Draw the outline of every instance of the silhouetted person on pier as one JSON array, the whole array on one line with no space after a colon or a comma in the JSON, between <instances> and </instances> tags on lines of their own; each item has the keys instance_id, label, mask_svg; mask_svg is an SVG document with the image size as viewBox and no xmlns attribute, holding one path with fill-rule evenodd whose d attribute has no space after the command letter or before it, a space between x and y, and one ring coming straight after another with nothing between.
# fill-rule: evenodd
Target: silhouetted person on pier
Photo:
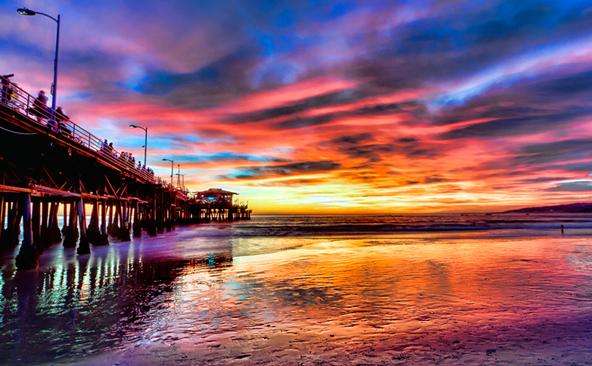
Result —
<instances>
[{"instance_id":1,"label":"silhouetted person on pier","mask_svg":"<svg viewBox=\"0 0 592 366\"><path fill-rule=\"evenodd\" d=\"M69 118L63 111L61 106L60 106L58 107L57 107L55 115L56 122L60 123L69 120Z\"/></svg>"},{"instance_id":2,"label":"silhouetted person on pier","mask_svg":"<svg viewBox=\"0 0 592 366\"><path fill-rule=\"evenodd\" d=\"M68 116L64 113L61 106L56 109L55 118L56 121L58 125L58 131L66 135L70 135L72 133L71 132L67 126L67 122L70 120Z\"/></svg>"},{"instance_id":3,"label":"silhouetted person on pier","mask_svg":"<svg viewBox=\"0 0 592 366\"><path fill-rule=\"evenodd\" d=\"M561 235L562 234L563 236L565 232L565 228L563 224L560 226Z\"/></svg>"},{"instance_id":4,"label":"silhouetted person on pier","mask_svg":"<svg viewBox=\"0 0 592 366\"><path fill-rule=\"evenodd\" d=\"M127 158L128 160L127 156L127 152L122 151L119 156L118 160L124 164L126 164Z\"/></svg>"},{"instance_id":5,"label":"silhouetted person on pier","mask_svg":"<svg viewBox=\"0 0 592 366\"><path fill-rule=\"evenodd\" d=\"M48 117L47 104L48 99L43 90L40 90L37 97L33 103L33 107L30 111L33 115L37 117L37 122L41 123L43 119Z\"/></svg>"},{"instance_id":6,"label":"silhouetted person on pier","mask_svg":"<svg viewBox=\"0 0 592 366\"><path fill-rule=\"evenodd\" d=\"M9 78L13 76L13 74L9 74L7 75L2 75L0 76L1 82L1 90L0 88L1 94L0 99L2 103L8 105L12 98L14 92L13 87L10 82Z\"/></svg>"}]
</instances>

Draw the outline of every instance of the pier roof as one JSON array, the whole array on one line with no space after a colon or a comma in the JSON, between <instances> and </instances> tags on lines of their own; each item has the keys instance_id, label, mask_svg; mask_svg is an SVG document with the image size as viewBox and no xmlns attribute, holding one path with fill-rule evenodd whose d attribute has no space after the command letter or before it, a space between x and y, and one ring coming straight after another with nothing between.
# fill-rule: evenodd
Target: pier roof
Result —
<instances>
[{"instance_id":1,"label":"pier roof","mask_svg":"<svg viewBox=\"0 0 592 366\"><path fill-rule=\"evenodd\" d=\"M210 189L203 191L196 192L196 195L200 196L217 195L238 195L238 193L233 192L224 190L219 188L210 188Z\"/></svg>"}]
</instances>

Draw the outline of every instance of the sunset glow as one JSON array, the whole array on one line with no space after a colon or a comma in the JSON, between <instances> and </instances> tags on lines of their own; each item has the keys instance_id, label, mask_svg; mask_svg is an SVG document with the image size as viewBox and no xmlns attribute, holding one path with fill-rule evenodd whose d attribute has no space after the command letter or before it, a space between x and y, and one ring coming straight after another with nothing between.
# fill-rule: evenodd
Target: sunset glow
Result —
<instances>
[{"instance_id":1,"label":"sunset glow","mask_svg":"<svg viewBox=\"0 0 592 366\"><path fill-rule=\"evenodd\" d=\"M140 158L144 136L127 125L139 122L149 127L149 163L161 177L168 177L170 166L162 157L179 162L190 190L221 187L238 193L256 213L404 213L486 211L587 200L592 189L592 35L592 6L586 1L457 2L429 1L348 1L337 3L307 1L249 2L159 2L143 5L109 0L97 2L58 1L42 4L45 10L63 15L59 103L72 119ZM0 3L0 74L15 73L14 81L33 94L51 84L53 35L43 21L13 15L20 2L4 1Z\"/></svg>"}]
</instances>

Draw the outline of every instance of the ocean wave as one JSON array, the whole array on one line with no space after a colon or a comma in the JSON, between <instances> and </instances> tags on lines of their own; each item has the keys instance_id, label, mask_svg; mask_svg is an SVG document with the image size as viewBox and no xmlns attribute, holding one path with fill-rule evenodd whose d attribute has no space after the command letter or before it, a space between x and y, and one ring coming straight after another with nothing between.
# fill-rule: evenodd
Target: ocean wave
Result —
<instances>
[{"instance_id":1,"label":"ocean wave","mask_svg":"<svg viewBox=\"0 0 592 366\"><path fill-rule=\"evenodd\" d=\"M475 231L500 230L536 230L540 231L551 230L557 231L563 226L566 231L592 230L592 216L586 215L514 215L458 214L460 215L424 216L292 216L280 217L268 216L258 217L249 222L243 222L234 226L230 234L243 237L262 236L338 235L343 234L350 235L374 233L378 234L391 233Z\"/></svg>"}]
</instances>

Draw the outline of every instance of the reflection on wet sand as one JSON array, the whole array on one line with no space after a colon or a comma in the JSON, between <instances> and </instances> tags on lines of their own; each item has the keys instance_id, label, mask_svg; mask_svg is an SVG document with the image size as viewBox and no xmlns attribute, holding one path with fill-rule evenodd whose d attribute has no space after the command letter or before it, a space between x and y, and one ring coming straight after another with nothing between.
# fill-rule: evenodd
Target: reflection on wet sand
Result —
<instances>
[{"instance_id":1,"label":"reflection on wet sand","mask_svg":"<svg viewBox=\"0 0 592 366\"><path fill-rule=\"evenodd\" d=\"M435 236L426 240L426 234L398 236L265 238L217 238L212 242L197 241L191 232L178 231L173 247L160 258L154 242L114 245L85 259L47 261L47 266L39 272L15 273L6 270L2 275L2 316L0 326L0 353L12 363L54 360L96 364L279 364L433 364L492 363L551 364L592 361L592 250L586 238L491 238ZM208 250L198 255L193 248L197 245Z\"/></svg>"},{"instance_id":2,"label":"reflection on wet sand","mask_svg":"<svg viewBox=\"0 0 592 366\"><path fill-rule=\"evenodd\" d=\"M2 289L0 300L2 307L0 322L0 351L1 359L17 362L38 362L64 357L74 359L105 349L115 349L125 339L133 338L135 332L146 327L151 320L147 315L156 311L166 304L174 287L174 280L188 267L204 267L205 271L230 265L232 259L230 251L210 254L198 258L161 261L146 260L137 256L131 245L127 251L112 247L103 255L83 256L63 264L59 259L42 271L16 272L13 268L5 269L0 278Z\"/></svg>"}]
</instances>

